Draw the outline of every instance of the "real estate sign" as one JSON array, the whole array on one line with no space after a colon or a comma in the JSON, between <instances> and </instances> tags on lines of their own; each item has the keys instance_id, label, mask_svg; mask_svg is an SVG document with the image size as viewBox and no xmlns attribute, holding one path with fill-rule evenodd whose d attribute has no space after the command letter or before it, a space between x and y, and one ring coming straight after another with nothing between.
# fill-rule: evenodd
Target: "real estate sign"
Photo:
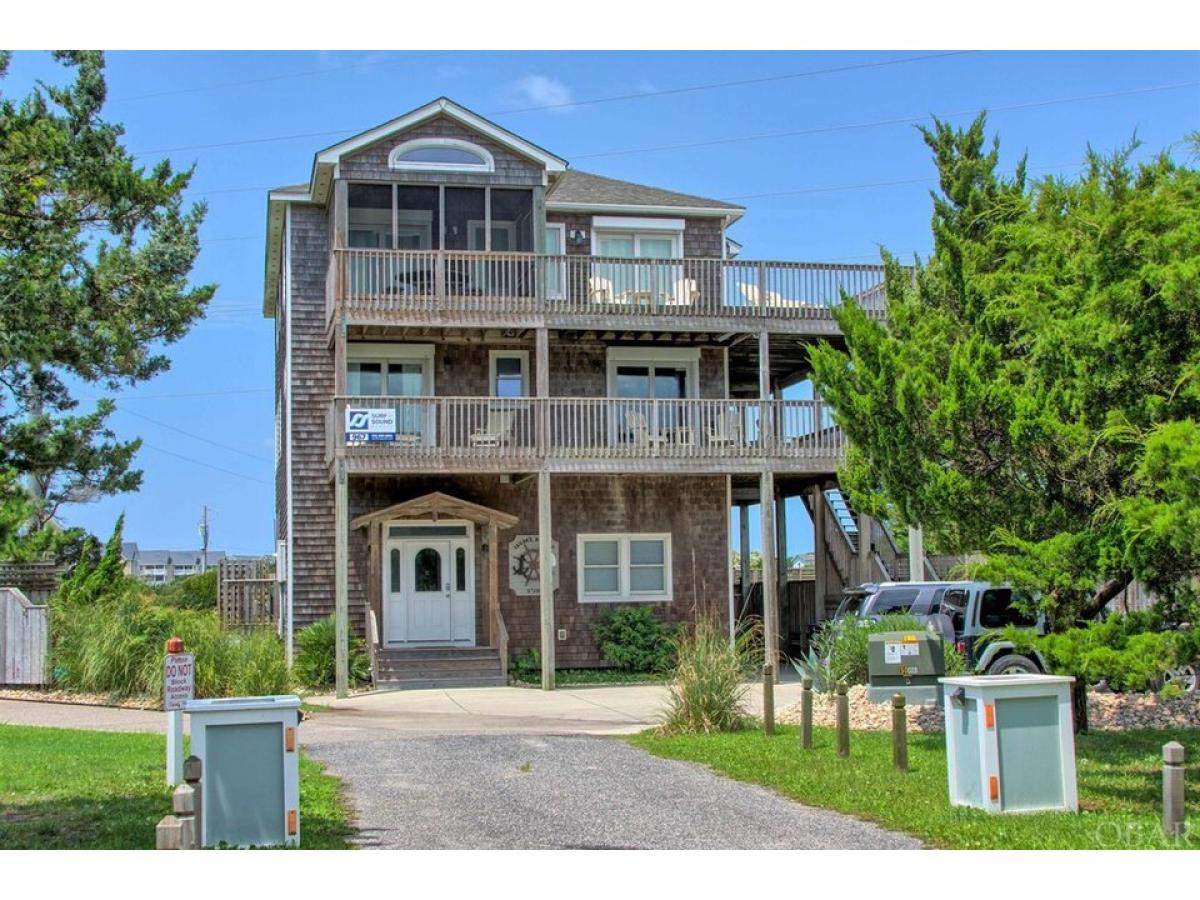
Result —
<instances>
[{"instance_id":1,"label":"real estate sign","mask_svg":"<svg viewBox=\"0 0 1200 900\"><path fill-rule=\"evenodd\" d=\"M183 709L194 697L194 655L186 653L166 655L164 663L164 708L169 712Z\"/></svg>"},{"instance_id":2,"label":"real estate sign","mask_svg":"<svg viewBox=\"0 0 1200 900\"><path fill-rule=\"evenodd\" d=\"M345 436L347 443L376 442L392 442L396 441L397 421L395 408L355 408L347 407L345 415Z\"/></svg>"}]
</instances>

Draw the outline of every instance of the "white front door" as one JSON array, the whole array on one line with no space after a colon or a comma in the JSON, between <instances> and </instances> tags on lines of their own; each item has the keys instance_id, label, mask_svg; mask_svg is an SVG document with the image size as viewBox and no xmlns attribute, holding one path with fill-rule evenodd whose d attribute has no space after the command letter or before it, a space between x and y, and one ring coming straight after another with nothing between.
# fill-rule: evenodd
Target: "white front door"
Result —
<instances>
[{"instance_id":1,"label":"white front door","mask_svg":"<svg viewBox=\"0 0 1200 900\"><path fill-rule=\"evenodd\" d=\"M446 528L431 527L429 538L411 536L422 531L420 526L405 525L406 539L387 541L383 577L385 643L389 645L418 644L449 644L474 646L475 616L472 529L463 526L464 537L445 537Z\"/></svg>"}]
</instances>

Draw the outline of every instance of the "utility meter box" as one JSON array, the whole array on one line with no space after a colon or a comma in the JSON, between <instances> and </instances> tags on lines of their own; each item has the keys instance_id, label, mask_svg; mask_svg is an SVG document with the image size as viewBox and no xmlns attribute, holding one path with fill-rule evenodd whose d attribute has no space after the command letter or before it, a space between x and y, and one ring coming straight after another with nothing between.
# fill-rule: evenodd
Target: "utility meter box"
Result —
<instances>
[{"instance_id":1,"label":"utility meter box","mask_svg":"<svg viewBox=\"0 0 1200 900\"><path fill-rule=\"evenodd\" d=\"M896 693L904 694L908 703L917 704L938 702L940 693L939 678L945 674L942 638L923 630L872 633L868 639L868 699L873 702L886 702Z\"/></svg>"},{"instance_id":2,"label":"utility meter box","mask_svg":"<svg viewBox=\"0 0 1200 900\"><path fill-rule=\"evenodd\" d=\"M201 845L210 846L221 844L240 847L299 844L299 751L298 730L301 700L295 694L258 697L193 700L183 710L190 715L192 753L201 759Z\"/></svg>"},{"instance_id":3,"label":"utility meter box","mask_svg":"<svg viewBox=\"0 0 1200 900\"><path fill-rule=\"evenodd\" d=\"M950 803L980 808L993 813L1043 810L1078 811L1071 687L1074 678L1035 674L941 678L945 700L947 753Z\"/></svg>"}]
</instances>

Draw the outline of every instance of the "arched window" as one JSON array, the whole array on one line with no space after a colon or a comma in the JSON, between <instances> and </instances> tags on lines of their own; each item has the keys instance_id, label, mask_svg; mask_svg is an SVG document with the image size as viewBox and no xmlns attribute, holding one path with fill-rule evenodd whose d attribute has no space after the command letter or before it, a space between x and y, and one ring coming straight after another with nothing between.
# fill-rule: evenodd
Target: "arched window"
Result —
<instances>
[{"instance_id":1,"label":"arched window","mask_svg":"<svg viewBox=\"0 0 1200 900\"><path fill-rule=\"evenodd\" d=\"M486 149L466 141L448 138L422 138L401 143L389 153L389 168L403 170L492 173L495 169L494 157Z\"/></svg>"},{"instance_id":2,"label":"arched window","mask_svg":"<svg viewBox=\"0 0 1200 900\"><path fill-rule=\"evenodd\" d=\"M441 575L441 554L434 548L423 548L415 555L414 564L414 587L416 591L423 592L440 591L442 582Z\"/></svg>"}]
</instances>

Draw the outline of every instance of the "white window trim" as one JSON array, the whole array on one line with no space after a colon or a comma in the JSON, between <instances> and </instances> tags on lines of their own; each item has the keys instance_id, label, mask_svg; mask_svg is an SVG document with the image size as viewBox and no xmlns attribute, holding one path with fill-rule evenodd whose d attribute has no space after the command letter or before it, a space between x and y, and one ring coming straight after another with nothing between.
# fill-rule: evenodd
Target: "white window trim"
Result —
<instances>
[{"instance_id":1,"label":"white window trim","mask_svg":"<svg viewBox=\"0 0 1200 900\"><path fill-rule=\"evenodd\" d=\"M391 150L388 157L388 165L390 169L401 171L491 173L495 172L495 160L492 154L482 146L464 140L449 138L418 138L401 143ZM480 163L401 162L399 157L411 151L439 147L451 148L470 153L480 158Z\"/></svg>"},{"instance_id":2,"label":"white window trim","mask_svg":"<svg viewBox=\"0 0 1200 900\"><path fill-rule=\"evenodd\" d=\"M432 344L416 344L373 342L348 342L346 346L347 381L349 363L368 363L419 362L423 364L424 372L422 396L436 397L435 346ZM431 422L435 410L430 406Z\"/></svg>"},{"instance_id":3,"label":"white window trim","mask_svg":"<svg viewBox=\"0 0 1200 900\"><path fill-rule=\"evenodd\" d=\"M547 264L553 266L558 273L558 290L551 292L547 287L547 293L550 299L564 299L566 295L567 284L566 261L564 259ZM560 256L565 256L567 252L567 237L566 224L561 222L546 222L544 228L548 231L553 229L559 233L558 243ZM544 246L542 251L549 252Z\"/></svg>"},{"instance_id":4,"label":"white window trim","mask_svg":"<svg viewBox=\"0 0 1200 900\"><path fill-rule=\"evenodd\" d=\"M519 358L521 365L521 397L529 397L529 350L490 350L489 355L489 383L488 388L490 397L497 397L496 389L497 377L497 359L502 358Z\"/></svg>"},{"instance_id":5,"label":"white window trim","mask_svg":"<svg viewBox=\"0 0 1200 900\"><path fill-rule=\"evenodd\" d=\"M577 535L577 591L579 603L671 603L673 596L672 544L670 533L581 533ZM615 593L586 593L584 589L584 545L589 542L618 542L618 577L619 591ZM630 587L630 542L641 540L663 541L664 592L633 592Z\"/></svg>"},{"instance_id":6,"label":"white window trim","mask_svg":"<svg viewBox=\"0 0 1200 900\"><path fill-rule=\"evenodd\" d=\"M623 365L644 365L651 367L662 364L682 365L686 369L687 389L687 399L697 399L699 395L699 376L700 348L615 347L607 349L607 393L610 398L616 396L617 367Z\"/></svg>"},{"instance_id":7,"label":"white window trim","mask_svg":"<svg viewBox=\"0 0 1200 900\"><path fill-rule=\"evenodd\" d=\"M612 216L593 216L592 221L593 229L612 231L657 232L668 232L681 233L685 230L686 224L685 220L680 218L622 217Z\"/></svg>"}]
</instances>

